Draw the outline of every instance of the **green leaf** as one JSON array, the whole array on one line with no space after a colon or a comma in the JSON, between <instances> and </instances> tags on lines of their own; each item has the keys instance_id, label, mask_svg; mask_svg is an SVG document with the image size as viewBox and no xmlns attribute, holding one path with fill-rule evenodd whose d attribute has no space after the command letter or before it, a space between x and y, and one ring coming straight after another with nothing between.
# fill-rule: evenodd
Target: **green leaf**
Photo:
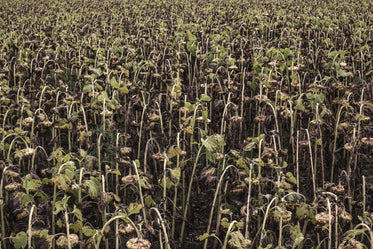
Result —
<instances>
[{"instance_id":1,"label":"green leaf","mask_svg":"<svg viewBox=\"0 0 373 249\"><path fill-rule=\"evenodd\" d=\"M124 87L120 87L118 90L120 93L127 94L129 93L129 89L125 86Z\"/></svg>"},{"instance_id":2,"label":"green leaf","mask_svg":"<svg viewBox=\"0 0 373 249\"><path fill-rule=\"evenodd\" d=\"M318 139L316 139L316 144L319 146L323 145L322 144L322 139L320 138Z\"/></svg>"},{"instance_id":3,"label":"green leaf","mask_svg":"<svg viewBox=\"0 0 373 249\"><path fill-rule=\"evenodd\" d=\"M235 248L242 249L250 247L251 241L245 239L241 232L241 231L237 230L239 231L234 231L230 233L230 239L228 243L231 246L229 247Z\"/></svg>"},{"instance_id":4,"label":"green leaf","mask_svg":"<svg viewBox=\"0 0 373 249\"><path fill-rule=\"evenodd\" d=\"M208 112L209 111L206 110L202 111L202 116L204 121L207 121L208 119Z\"/></svg>"},{"instance_id":5,"label":"green leaf","mask_svg":"<svg viewBox=\"0 0 373 249\"><path fill-rule=\"evenodd\" d=\"M98 97L98 101L101 103L105 102L104 101L105 98L105 101L108 101L109 99L108 95L106 91L102 91L100 95Z\"/></svg>"},{"instance_id":6,"label":"green leaf","mask_svg":"<svg viewBox=\"0 0 373 249\"><path fill-rule=\"evenodd\" d=\"M90 237L91 237L96 234L97 231L96 230L91 228L87 226L83 226L82 228L82 232L85 236Z\"/></svg>"},{"instance_id":7,"label":"green leaf","mask_svg":"<svg viewBox=\"0 0 373 249\"><path fill-rule=\"evenodd\" d=\"M191 41L187 42L187 48L188 52L193 53L191 54L195 55L197 48L197 42L195 41Z\"/></svg>"},{"instance_id":8,"label":"green leaf","mask_svg":"<svg viewBox=\"0 0 373 249\"><path fill-rule=\"evenodd\" d=\"M302 203L297 207L296 212L296 216L301 220L306 219L310 219L314 224L315 220L315 216L310 206L311 205L309 205L305 203Z\"/></svg>"},{"instance_id":9,"label":"green leaf","mask_svg":"<svg viewBox=\"0 0 373 249\"><path fill-rule=\"evenodd\" d=\"M23 152L21 150L17 149L14 154L14 157L20 159L23 157Z\"/></svg>"},{"instance_id":10,"label":"green leaf","mask_svg":"<svg viewBox=\"0 0 373 249\"><path fill-rule=\"evenodd\" d=\"M116 79L114 78L116 77L114 77L110 79L110 84L114 89L118 89L120 86Z\"/></svg>"},{"instance_id":11,"label":"green leaf","mask_svg":"<svg viewBox=\"0 0 373 249\"><path fill-rule=\"evenodd\" d=\"M318 103L323 103L325 99L325 95L322 93L318 94L315 96L315 101Z\"/></svg>"},{"instance_id":12,"label":"green leaf","mask_svg":"<svg viewBox=\"0 0 373 249\"><path fill-rule=\"evenodd\" d=\"M71 182L66 175L60 174L62 175L53 175L52 178L53 183L60 189L64 190L66 193L69 190Z\"/></svg>"},{"instance_id":13,"label":"green leaf","mask_svg":"<svg viewBox=\"0 0 373 249\"><path fill-rule=\"evenodd\" d=\"M120 176L121 176L121 174L119 170L112 170L109 172L107 173L114 174Z\"/></svg>"},{"instance_id":14,"label":"green leaf","mask_svg":"<svg viewBox=\"0 0 373 249\"><path fill-rule=\"evenodd\" d=\"M169 189L174 186L174 184L168 176L166 179L166 189Z\"/></svg>"},{"instance_id":15,"label":"green leaf","mask_svg":"<svg viewBox=\"0 0 373 249\"><path fill-rule=\"evenodd\" d=\"M65 157L66 157L66 162L64 163L64 167L62 168L61 173L68 174L68 175L71 180L74 176L74 171L76 168L74 161L69 160L71 159L70 155L67 154Z\"/></svg>"},{"instance_id":16,"label":"green leaf","mask_svg":"<svg viewBox=\"0 0 373 249\"><path fill-rule=\"evenodd\" d=\"M139 185L140 184L142 188L149 189L153 188L151 187L153 186L149 183L149 179L145 177L140 177L139 181Z\"/></svg>"},{"instance_id":17,"label":"green leaf","mask_svg":"<svg viewBox=\"0 0 373 249\"><path fill-rule=\"evenodd\" d=\"M152 199L151 195L147 195L145 198L145 206L149 208L156 205L155 201Z\"/></svg>"},{"instance_id":18,"label":"green leaf","mask_svg":"<svg viewBox=\"0 0 373 249\"><path fill-rule=\"evenodd\" d=\"M208 139L201 139L202 143L206 148L209 151L213 151L217 149L218 149L219 146L223 146L226 144L222 135L218 134L215 134L208 137L206 138Z\"/></svg>"},{"instance_id":19,"label":"green leaf","mask_svg":"<svg viewBox=\"0 0 373 249\"><path fill-rule=\"evenodd\" d=\"M300 226L295 225L294 226L290 226L290 236L293 241L294 241L293 248L294 248L299 245L304 239L304 237L299 227Z\"/></svg>"},{"instance_id":20,"label":"green leaf","mask_svg":"<svg viewBox=\"0 0 373 249\"><path fill-rule=\"evenodd\" d=\"M78 151L80 156L83 158L85 158L87 155L87 151L83 150L84 149L79 149Z\"/></svg>"},{"instance_id":21,"label":"green leaf","mask_svg":"<svg viewBox=\"0 0 373 249\"><path fill-rule=\"evenodd\" d=\"M23 180L23 188L28 192L36 192L41 187L42 183L43 182L39 179L33 179L31 175L32 174L27 174Z\"/></svg>"},{"instance_id":22,"label":"green leaf","mask_svg":"<svg viewBox=\"0 0 373 249\"><path fill-rule=\"evenodd\" d=\"M71 229L76 233L77 233L82 230L83 224L81 220L77 220L76 222L71 224L71 223L69 224L70 228Z\"/></svg>"},{"instance_id":23,"label":"green leaf","mask_svg":"<svg viewBox=\"0 0 373 249\"><path fill-rule=\"evenodd\" d=\"M188 134L193 135L193 130L192 126L188 126L184 128L183 127L183 131Z\"/></svg>"},{"instance_id":24,"label":"green leaf","mask_svg":"<svg viewBox=\"0 0 373 249\"><path fill-rule=\"evenodd\" d=\"M194 105L189 102L185 102L185 108L187 108L190 112L194 111L194 107L195 109Z\"/></svg>"},{"instance_id":25,"label":"green leaf","mask_svg":"<svg viewBox=\"0 0 373 249\"><path fill-rule=\"evenodd\" d=\"M265 165L265 164L261 158L254 158L253 161L257 166L264 167Z\"/></svg>"},{"instance_id":26,"label":"green leaf","mask_svg":"<svg viewBox=\"0 0 373 249\"><path fill-rule=\"evenodd\" d=\"M209 151L206 151L206 155L208 159L211 163L216 163L216 158L215 154Z\"/></svg>"},{"instance_id":27,"label":"green leaf","mask_svg":"<svg viewBox=\"0 0 373 249\"><path fill-rule=\"evenodd\" d=\"M242 229L244 226L244 222L238 222L234 224L234 228Z\"/></svg>"},{"instance_id":28,"label":"green leaf","mask_svg":"<svg viewBox=\"0 0 373 249\"><path fill-rule=\"evenodd\" d=\"M172 169L170 171L171 178L173 182L178 182L180 180L181 172L181 168L179 167Z\"/></svg>"},{"instance_id":29,"label":"green leaf","mask_svg":"<svg viewBox=\"0 0 373 249\"><path fill-rule=\"evenodd\" d=\"M245 151L250 151L256 147L256 143L254 142L250 142L242 149Z\"/></svg>"},{"instance_id":30,"label":"green leaf","mask_svg":"<svg viewBox=\"0 0 373 249\"><path fill-rule=\"evenodd\" d=\"M25 206L30 202L34 200L34 198L31 194L21 193L20 192L21 198L18 200L20 200L20 204L21 206ZM17 195L18 197L18 194Z\"/></svg>"},{"instance_id":31,"label":"green leaf","mask_svg":"<svg viewBox=\"0 0 373 249\"><path fill-rule=\"evenodd\" d=\"M176 156L182 155L181 154L181 149L182 148L173 146L169 148L167 153L167 157L170 159Z\"/></svg>"},{"instance_id":32,"label":"green leaf","mask_svg":"<svg viewBox=\"0 0 373 249\"><path fill-rule=\"evenodd\" d=\"M48 160L51 160L56 159L62 157L63 153L63 149L60 147L58 148L54 151L52 152Z\"/></svg>"},{"instance_id":33,"label":"green leaf","mask_svg":"<svg viewBox=\"0 0 373 249\"><path fill-rule=\"evenodd\" d=\"M67 203L70 197L70 196L65 195L62 200L56 202L55 205L55 210L53 212L54 215L56 215L60 212L62 211L66 211L67 207Z\"/></svg>"},{"instance_id":34,"label":"green leaf","mask_svg":"<svg viewBox=\"0 0 373 249\"><path fill-rule=\"evenodd\" d=\"M202 101L208 102L211 101L211 97L205 94L202 94L201 98L199 99Z\"/></svg>"},{"instance_id":35,"label":"green leaf","mask_svg":"<svg viewBox=\"0 0 373 249\"><path fill-rule=\"evenodd\" d=\"M74 209L72 213L74 214L77 219L82 221L83 219L81 210L75 207L74 208Z\"/></svg>"},{"instance_id":36,"label":"green leaf","mask_svg":"<svg viewBox=\"0 0 373 249\"><path fill-rule=\"evenodd\" d=\"M291 172L287 172L286 175L286 181L288 181L290 183L296 184L296 179Z\"/></svg>"},{"instance_id":37,"label":"green leaf","mask_svg":"<svg viewBox=\"0 0 373 249\"><path fill-rule=\"evenodd\" d=\"M127 208L128 216L135 214L138 214L142 208L142 205L137 203L130 203L129 207Z\"/></svg>"},{"instance_id":38,"label":"green leaf","mask_svg":"<svg viewBox=\"0 0 373 249\"><path fill-rule=\"evenodd\" d=\"M57 227L62 228L66 225L65 224L61 219L58 219L56 222Z\"/></svg>"},{"instance_id":39,"label":"green leaf","mask_svg":"<svg viewBox=\"0 0 373 249\"><path fill-rule=\"evenodd\" d=\"M188 40L191 42L193 42L197 40L197 37L193 34L189 32L188 36Z\"/></svg>"},{"instance_id":40,"label":"green leaf","mask_svg":"<svg viewBox=\"0 0 373 249\"><path fill-rule=\"evenodd\" d=\"M257 137L252 138L252 141L256 143L257 144L261 143L260 142L260 140L264 139L265 135L266 134L261 134Z\"/></svg>"},{"instance_id":41,"label":"green leaf","mask_svg":"<svg viewBox=\"0 0 373 249\"><path fill-rule=\"evenodd\" d=\"M296 101L296 107L295 105L294 109L302 111L305 111L305 108L303 104L303 99L302 101L301 95Z\"/></svg>"},{"instance_id":42,"label":"green leaf","mask_svg":"<svg viewBox=\"0 0 373 249\"><path fill-rule=\"evenodd\" d=\"M93 169L94 167L94 165L97 160L97 158L96 157L91 155L87 155L84 160L84 162L85 166L89 169Z\"/></svg>"},{"instance_id":43,"label":"green leaf","mask_svg":"<svg viewBox=\"0 0 373 249\"><path fill-rule=\"evenodd\" d=\"M198 237L198 240L202 241L206 239L210 236L208 233L204 233L204 234Z\"/></svg>"},{"instance_id":44,"label":"green leaf","mask_svg":"<svg viewBox=\"0 0 373 249\"><path fill-rule=\"evenodd\" d=\"M54 124L55 127L63 129L64 128L70 128L70 124L72 123L69 123L67 119L62 119L58 121L56 121L58 122Z\"/></svg>"},{"instance_id":45,"label":"green leaf","mask_svg":"<svg viewBox=\"0 0 373 249\"><path fill-rule=\"evenodd\" d=\"M120 104L119 103L117 99L116 98L112 98L111 100L107 102L107 105L110 109L115 110L116 106Z\"/></svg>"},{"instance_id":46,"label":"green leaf","mask_svg":"<svg viewBox=\"0 0 373 249\"><path fill-rule=\"evenodd\" d=\"M221 219L221 224L223 227L227 229L228 228L230 224L229 223L228 218L225 217Z\"/></svg>"},{"instance_id":47,"label":"green leaf","mask_svg":"<svg viewBox=\"0 0 373 249\"><path fill-rule=\"evenodd\" d=\"M190 123L193 128L195 125L196 120L195 117L193 117L190 119Z\"/></svg>"},{"instance_id":48,"label":"green leaf","mask_svg":"<svg viewBox=\"0 0 373 249\"><path fill-rule=\"evenodd\" d=\"M342 69L341 68L338 72L338 76L342 77L346 77L354 75L350 72L347 72Z\"/></svg>"},{"instance_id":49,"label":"green leaf","mask_svg":"<svg viewBox=\"0 0 373 249\"><path fill-rule=\"evenodd\" d=\"M27 244L27 237L28 237L26 233L22 231L18 233L17 233L16 237L13 237L12 240L13 244L14 242L14 246L16 249L25 248Z\"/></svg>"},{"instance_id":50,"label":"green leaf","mask_svg":"<svg viewBox=\"0 0 373 249\"><path fill-rule=\"evenodd\" d=\"M101 184L97 178L91 176L90 179L91 180L86 180L84 184L88 189L88 193L92 198L96 198L99 191L100 191L101 185Z\"/></svg>"},{"instance_id":51,"label":"green leaf","mask_svg":"<svg viewBox=\"0 0 373 249\"><path fill-rule=\"evenodd\" d=\"M167 87L168 92L169 91L172 98L174 100L178 99L181 96L182 92L182 88L178 85L180 81L180 79L179 78L175 78L174 80L176 83L172 86Z\"/></svg>"},{"instance_id":52,"label":"green leaf","mask_svg":"<svg viewBox=\"0 0 373 249\"><path fill-rule=\"evenodd\" d=\"M49 197L45 192L41 191L40 192L36 192L34 195L34 198L38 197L39 198L44 201L48 201Z\"/></svg>"},{"instance_id":53,"label":"green leaf","mask_svg":"<svg viewBox=\"0 0 373 249\"><path fill-rule=\"evenodd\" d=\"M250 171L249 167L248 167L246 162L244 158L240 158L236 161L236 165L240 168L244 169L246 173L248 173L249 175Z\"/></svg>"},{"instance_id":54,"label":"green leaf","mask_svg":"<svg viewBox=\"0 0 373 249\"><path fill-rule=\"evenodd\" d=\"M92 84L88 84L83 87L83 92L86 93L92 92L93 88Z\"/></svg>"},{"instance_id":55,"label":"green leaf","mask_svg":"<svg viewBox=\"0 0 373 249\"><path fill-rule=\"evenodd\" d=\"M356 229L350 230L346 232L346 237L349 238L353 238L363 234L366 233L367 229L368 228L363 228L361 229Z\"/></svg>"},{"instance_id":56,"label":"green leaf","mask_svg":"<svg viewBox=\"0 0 373 249\"><path fill-rule=\"evenodd\" d=\"M49 235L49 233L48 229L44 229L40 231L39 236L39 237L44 238L48 240L48 239L52 237Z\"/></svg>"}]
</instances>

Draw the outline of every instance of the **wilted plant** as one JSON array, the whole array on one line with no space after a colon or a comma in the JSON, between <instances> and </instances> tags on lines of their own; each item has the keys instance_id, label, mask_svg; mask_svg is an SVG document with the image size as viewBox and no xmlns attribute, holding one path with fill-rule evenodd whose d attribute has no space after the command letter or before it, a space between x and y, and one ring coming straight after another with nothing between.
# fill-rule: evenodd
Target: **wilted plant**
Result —
<instances>
[{"instance_id":1,"label":"wilted plant","mask_svg":"<svg viewBox=\"0 0 373 249\"><path fill-rule=\"evenodd\" d=\"M213 247L252 248L273 246L299 248L326 247L331 248L366 247L370 240L371 201L372 95L371 7L369 1L300 2L291 0L279 3L272 0L257 2L199 0L194 2L156 0L151 3L141 0L136 3L109 0L99 1L45 1L39 4L23 0L15 1L5 0L0 3L4 18L0 22L0 93L1 239L1 246L18 249L30 246L43 248L48 246L85 247L148 248L159 241L159 247L201 247L203 243ZM138 229L136 238L130 238L135 232L127 234L124 228ZM32 229L28 229L28 217L32 219Z\"/></svg>"}]
</instances>

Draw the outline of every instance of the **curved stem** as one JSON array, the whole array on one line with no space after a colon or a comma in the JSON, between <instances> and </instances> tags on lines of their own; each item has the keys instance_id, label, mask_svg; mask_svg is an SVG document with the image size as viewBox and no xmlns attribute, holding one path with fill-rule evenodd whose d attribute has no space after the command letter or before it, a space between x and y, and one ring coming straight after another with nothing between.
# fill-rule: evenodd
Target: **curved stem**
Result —
<instances>
[{"instance_id":1,"label":"curved stem","mask_svg":"<svg viewBox=\"0 0 373 249\"><path fill-rule=\"evenodd\" d=\"M137 235L137 238L142 238L142 236L138 229L134 223L128 216L124 215L121 215L113 217L106 222L103 227L100 231L98 236L96 244L95 243L95 248L98 249L100 248L100 243L107 226L111 224L110 223L118 219L124 219L127 221L129 221L134 228Z\"/></svg>"},{"instance_id":2,"label":"curved stem","mask_svg":"<svg viewBox=\"0 0 373 249\"><path fill-rule=\"evenodd\" d=\"M65 213L65 217L66 233L67 238L68 246L67 244L68 248L69 249L73 248L71 246L70 233L69 229L70 231L70 226L68 217L68 213L66 209Z\"/></svg>"},{"instance_id":3,"label":"curved stem","mask_svg":"<svg viewBox=\"0 0 373 249\"><path fill-rule=\"evenodd\" d=\"M200 156L203 147L201 144L197 154L192 171L192 173L190 179L187 196L186 203L183 216L183 220L181 229L180 238L180 243L184 242L183 241L185 226L186 218L190 204L189 204L191 193L192 186L193 182L193 178L197 167L198 160Z\"/></svg>"},{"instance_id":4,"label":"curved stem","mask_svg":"<svg viewBox=\"0 0 373 249\"><path fill-rule=\"evenodd\" d=\"M34 204L33 204L31 208L30 215L29 213L28 228L28 248L30 249L32 248L31 244L32 234L32 218L34 211L36 207Z\"/></svg>"},{"instance_id":5,"label":"curved stem","mask_svg":"<svg viewBox=\"0 0 373 249\"><path fill-rule=\"evenodd\" d=\"M167 200L166 202L167 194L167 184L166 169L167 163L169 159L168 160L167 154L165 160L164 158L163 171L163 197L164 205L163 210L166 215L167 207Z\"/></svg>"},{"instance_id":6,"label":"curved stem","mask_svg":"<svg viewBox=\"0 0 373 249\"><path fill-rule=\"evenodd\" d=\"M147 104L143 103L145 104L142 112L140 124L139 134L138 147L137 159L139 160L140 158L141 141L142 135L143 123L145 111L147 107Z\"/></svg>"},{"instance_id":7,"label":"curved stem","mask_svg":"<svg viewBox=\"0 0 373 249\"><path fill-rule=\"evenodd\" d=\"M342 105L339 109L337 113L337 118L334 131L335 135L334 137L334 141L332 155L331 175L330 182L333 182L334 171L335 159L336 147L337 143L338 131L338 127L342 111L344 107L344 105ZM350 92L349 95L347 97L347 103L349 100L349 98L351 94Z\"/></svg>"},{"instance_id":8,"label":"curved stem","mask_svg":"<svg viewBox=\"0 0 373 249\"><path fill-rule=\"evenodd\" d=\"M3 189L4 179L5 175L4 174L6 171L8 167L9 166L5 166L2 173L0 184L0 212L1 218L0 216L1 222L1 226L2 242L4 246L4 248L8 248L6 247L6 243L4 242L5 232L5 225L4 210L4 206ZM1 243L0 246L1 248Z\"/></svg>"},{"instance_id":9,"label":"curved stem","mask_svg":"<svg viewBox=\"0 0 373 249\"><path fill-rule=\"evenodd\" d=\"M10 157L10 153L13 146L16 140L19 139L25 144L27 149L29 148L29 146L25 140L21 137L17 135L12 141L9 147L7 155L7 160L9 163Z\"/></svg>"},{"instance_id":10,"label":"curved stem","mask_svg":"<svg viewBox=\"0 0 373 249\"><path fill-rule=\"evenodd\" d=\"M246 217L245 234L245 239L248 239L249 233L249 221L250 203L251 197L252 179L252 175L253 165L254 164L250 163L249 178L249 186L247 198L246 211Z\"/></svg>"},{"instance_id":11,"label":"curved stem","mask_svg":"<svg viewBox=\"0 0 373 249\"><path fill-rule=\"evenodd\" d=\"M264 218L262 227L261 232L260 240L259 242L260 248L262 243L263 237L263 231L265 230L265 226L269 211L271 206L274 201L278 199L278 197L274 197L268 205L266 211Z\"/></svg>"},{"instance_id":12,"label":"curved stem","mask_svg":"<svg viewBox=\"0 0 373 249\"><path fill-rule=\"evenodd\" d=\"M221 175L216 189L215 192L210 213L208 225L206 233L209 234L211 227L212 221L215 205L218 195L220 191L221 184L225 174L229 168L234 167L236 167L232 165L230 165L226 167ZM204 249L206 249L208 244L208 238L206 238L204 244Z\"/></svg>"},{"instance_id":13,"label":"curved stem","mask_svg":"<svg viewBox=\"0 0 373 249\"><path fill-rule=\"evenodd\" d=\"M232 230L235 223L239 223L235 220L232 222L231 222L228 228L225 238L224 243L222 249L225 249L227 246L228 240L231 230Z\"/></svg>"},{"instance_id":14,"label":"curved stem","mask_svg":"<svg viewBox=\"0 0 373 249\"><path fill-rule=\"evenodd\" d=\"M138 187L139 191L140 199L142 206L143 216L145 224L147 224L147 220L146 216L144 200L142 192L141 184L141 180L138 172L137 165L135 161L133 161L134 168L138 179Z\"/></svg>"},{"instance_id":15,"label":"curved stem","mask_svg":"<svg viewBox=\"0 0 373 249\"><path fill-rule=\"evenodd\" d=\"M316 175L315 171L316 169L314 168L312 154L311 144L310 137L308 129L306 129L307 136L309 149L310 155L311 170L312 178L313 188L314 196L314 200L316 200Z\"/></svg>"},{"instance_id":16,"label":"curved stem","mask_svg":"<svg viewBox=\"0 0 373 249\"><path fill-rule=\"evenodd\" d=\"M153 206L150 210L150 211L154 210L156 213L161 222L161 227L162 227L165 239L166 247L167 249L171 249L168 238L167 231L165 226L164 221L158 209L154 207Z\"/></svg>"},{"instance_id":17,"label":"curved stem","mask_svg":"<svg viewBox=\"0 0 373 249\"><path fill-rule=\"evenodd\" d=\"M31 171L33 171L35 158L36 153L37 149L41 149L44 153L44 154L46 157L47 159L48 157L48 155L44 148L40 146L37 146L34 151L32 156L31 165Z\"/></svg>"}]
</instances>

